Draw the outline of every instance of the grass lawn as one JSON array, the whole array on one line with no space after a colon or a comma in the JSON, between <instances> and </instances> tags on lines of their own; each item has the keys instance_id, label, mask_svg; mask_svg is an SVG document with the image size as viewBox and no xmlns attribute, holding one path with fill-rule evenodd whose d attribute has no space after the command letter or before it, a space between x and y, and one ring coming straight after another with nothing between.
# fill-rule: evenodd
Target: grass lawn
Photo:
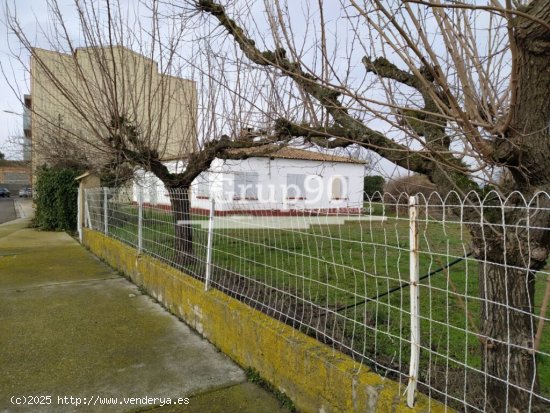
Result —
<instances>
[{"instance_id":1,"label":"grass lawn","mask_svg":"<svg viewBox=\"0 0 550 413\"><path fill-rule=\"evenodd\" d=\"M308 229L215 229L213 245L213 264L218 268L228 270L286 293L291 297L299 297L331 310L325 318L317 317L314 321L309 314L293 314L294 318L310 326L307 332L336 337L357 359L375 367L379 363L395 371L407 371L410 343L409 288L403 288L374 300L367 300L409 282L409 223L406 214L384 211L379 208L375 213L389 217L385 222L351 221L341 225L313 225ZM421 339L421 383L437 383L440 389L457 387L457 397L462 397L464 376L482 367L477 336L479 309L477 279L478 263L470 257L422 281L420 289ZM469 251L469 236L466 228L458 223L421 219L419 231L420 249L420 276L425 275L446 265ZM150 254L169 261L173 258L172 251L174 229L171 216L165 212L146 210L144 214L143 247ZM134 207L123 206L111 221L110 234L133 245L137 245L137 220ZM550 357L539 354L539 367L542 395L550 397ZM205 257L206 231L196 225L194 233L195 254ZM546 273L539 273L537 277L536 311L538 315L546 283ZM540 351L550 353L550 326L546 326Z\"/></svg>"}]
</instances>

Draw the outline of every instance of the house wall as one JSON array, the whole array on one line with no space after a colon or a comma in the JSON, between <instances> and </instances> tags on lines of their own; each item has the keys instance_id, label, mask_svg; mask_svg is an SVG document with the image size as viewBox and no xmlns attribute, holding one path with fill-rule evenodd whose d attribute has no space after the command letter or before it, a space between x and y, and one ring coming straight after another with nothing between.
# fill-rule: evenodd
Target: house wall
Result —
<instances>
[{"instance_id":1,"label":"house wall","mask_svg":"<svg viewBox=\"0 0 550 413\"><path fill-rule=\"evenodd\" d=\"M198 196L198 181L208 179L210 183L210 193L216 200L216 211L270 211L287 212L320 209L326 211L356 210L362 208L363 200L363 187L364 165L355 163L325 162L290 159L252 157L244 160L227 160L215 159L208 172L197 177L192 186L191 204L192 208L208 210L210 206L210 200ZM160 180L150 173L141 173L134 190L134 201L137 201L138 186L143 187L143 202L150 204L169 205L169 198ZM235 175L242 173L257 173L258 177L257 199L244 199L235 192ZM307 175L305 199L288 199L287 194L287 177L290 173ZM348 184L347 195L344 199L332 199L332 180L337 176L346 178ZM168 167L174 169L175 163L169 163Z\"/></svg>"},{"instance_id":2,"label":"house wall","mask_svg":"<svg viewBox=\"0 0 550 413\"><path fill-rule=\"evenodd\" d=\"M282 211L322 209L326 210L338 209L361 208L363 199L363 184L364 168L363 164L335 162L323 162L306 160L257 157L253 157L243 160L215 160L210 170L211 191L216 197L217 203L216 210L221 211L250 210L278 210ZM257 173L258 179L257 199L244 199L236 192L235 183L235 175L240 173ZM304 199L292 199L288 197L287 178L289 174L306 176ZM348 184L346 199L332 199L332 180L336 177L346 177ZM193 199L196 207L205 209L208 205L208 200L199 200Z\"/></svg>"},{"instance_id":3,"label":"house wall","mask_svg":"<svg viewBox=\"0 0 550 413\"><path fill-rule=\"evenodd\" d=\"M170 201L168 192L161 181L153 173L141 170L136 171L132 190L133 202L138 202L138 195L141 190L142 194L142 202L149 205L153 205L170 206ZM185 168L185 164L181 161L169 161L164 163L165 165L171 173L183 172Z\"/></svg>"}]
</instances>

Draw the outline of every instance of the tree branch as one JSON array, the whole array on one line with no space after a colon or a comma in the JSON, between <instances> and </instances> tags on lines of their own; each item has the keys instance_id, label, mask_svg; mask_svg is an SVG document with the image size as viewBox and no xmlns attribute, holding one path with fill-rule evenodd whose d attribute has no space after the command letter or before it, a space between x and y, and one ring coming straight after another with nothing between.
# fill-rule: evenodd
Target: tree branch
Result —
<instances>
[{"instance_id":1,"label":"tree branch","mask_svg":"<svg viewBox=\"0 0 550 413\"><path fill-rule=\"evenodd\" d=\"M413 88L419 92L424 100L424 107L422 111L411 109L399 110L402 120L401 124L409 126L414 132L420 136L430 135L429 130L438 135L436 140L441 140L441 136L445 134L444 130L446 122L438 115L442 114L437 104L428 90L430 83L434 82L434 78L429 69L423 68L419 69L419 73L424 77L423 82L420 77L399 68L384 57L373 60L366 56L362 60L367 72L374 73L383 78L391 79ZM442 103L446 100L433 88L432 92L439 96Z\"/></svg>"},{"instance_id":2,"label":"tree branch","mask_svg":"<svg viewBox=\"0 0 550 413\"><path fill-rule=\"evenodd\" d=\"M382 77L395 80L405 85L412 87L422 93L422 87L416 76L399 68L394 64L385 58L380 57L372 61L369 57L365 56L362 60L367 72L374 73Z\"/></svg>"},{"instance_id":3,"label":"tree branch","mask_svg":"<svg viewBox=\"0 0 550 413\"><path fill-rule=\"evenodd\" d=\"M505 17L509 14L525 18L542 26L547 30L550 30L550 24L535 15L516 9L503 8L491 6L475 5L456 3L451 4L447 3L443 4L439 4L421 0L403 0L407 3L413 3L436 8L454 8L459 9L482 10L494 12ZM531 8L540 5L541 8L548 7L548 0L537 1L539 0L533 0L527 7Z\"/></svg>"},{"instance_id":4,"label":"tree branch","mask_svg":"<svg viewBox=\"0 0 550 413\"><path fill-rule=\"evenodd\" d=\"M347 131L345 136L351 141L347 145L356 142L388 159L398 165L410 170L425 174L428 166L426 157L422 157L417 153L412 152L408 147L397 143L378 132L369 128L349 114L347 110L339 101L339 93L331 88L322 84L316 77L304 72L301 68L299 63L289 61L286 57L286 51L280 48L273 51L261 51L255 46L255 42L246 36L243 29L227 16L223 6L211 0L198 0L196 6L199 10L210 14L215 17L226 30L235 40L245 55L253 62L259 65L277 67L287 76L294 80L305 92L316 99L319 103L325 107L335 121L342 129ZM302 136L303 130L293 136Z\"/></svg>"},{"instance_id":5,"label":"tree branch","mask_svg":"<svg viewBox=\"0 0 550 413\"><path fill-rule=\"evenodd\" d=\"M272 138L266 138L261 141L252 141L247 138L232 140L225 134L222 137L208 141L200 151L194 152L189 155L187 165L185 171L181 173L171 174L166 177L166 181L163 181L167 187L174 188L189 187L195 178L208 169L215 158L228 159L245 159L251 156L243 152L230 152L231 150L264 147L265 151L255 152L254 156L267 154L276 151L280 147L272 145L278 140Z\"/></svg>"}]
</instances>

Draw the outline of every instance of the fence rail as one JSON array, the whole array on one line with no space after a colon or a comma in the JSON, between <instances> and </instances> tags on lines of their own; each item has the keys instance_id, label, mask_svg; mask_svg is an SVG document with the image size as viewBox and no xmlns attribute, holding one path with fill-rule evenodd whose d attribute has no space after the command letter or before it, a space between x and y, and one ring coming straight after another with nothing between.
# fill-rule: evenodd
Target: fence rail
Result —
<instances>
[{"instance_id":1,"label":"fence rail","mask_svg":"<svg viewBox=\"0 0 550 413\"><path fill-rule=\"evenodd\" d=\"M362 209L303 210L291 203L269 205L246 199L210 198L209 208L198 208L187 201L186 192L169 191L170 204L144 204L142 195L126 189L86 189L84 224L170 264L205 282L205 288L219 289L353 357L358 363L401 382L409 405L413 405L416 388L456 409L468 411L491 411L488 395L495 382L504 386L505 410L518 390L528 395L524 411L537 411L550 404L550 326L544 329L550 285L550 273L547 267L535 271L531 262L521 265L506 256L494 259L489 239L499 233L508 242L523 239L528 250L539 232L550 234L550 229L540 224L540 215L550 214L550 197L543 192L526 201L519 193L503 198L494 192L482 197L474 193L461 197L456 194L408 197L379 194L365 201ZM503 269L504 278L523 273L524 283L534 283L534 294L527 306L520 307L509 301L495 302L488 298L486 273L494 267ZM508 372L514 370L512 353L519 349L530 355L522 362L537 365L539 382L519 383L510 372L496 377L491 371L487 343L506 348ZM481 325L495 306L505 307L508 320L525 313L530 317L529 341L513 341L513 320L506 325L509 339L488 335Z\"/></svg>"}]
</instances>

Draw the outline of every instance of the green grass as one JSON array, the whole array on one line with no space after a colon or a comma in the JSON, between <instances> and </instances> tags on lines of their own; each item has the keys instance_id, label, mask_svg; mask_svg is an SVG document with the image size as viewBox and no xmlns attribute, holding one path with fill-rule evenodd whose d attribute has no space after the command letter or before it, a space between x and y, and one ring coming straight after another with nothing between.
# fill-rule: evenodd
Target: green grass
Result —
<instances>
[{"instance_id":1,"label":"green grass","mask_svg":"<svg viewBox=\"0 0 550 413\"><path fill-rule=\"evenodd\" d=\"M274 229L218 229L214 231L213 263L216 267L229 270L335 311L340 316L320 317L313 322L317 329L337 337L357 355L365 355L367 364L374 360L394 369L405 371L408 364L410 347L405 338L410 337L409 288L403 288L374 301L361 302L409 282L409 224L406 216L393 214L378 205L374 215L386 214L387 222L347 222L342 225L315 225L306 230ZM420 296L421 332L421 380L454 380L440 372L451 371L463 378L464 365L474 368L482 367L477 336L479 306L478 299L477 261L468 258L446 270L421 281ZM420 223L420 276L441 267L468 251L470 240L467 230L458 223L444 223L433 221ZM143 249L157 257L171 260L174 229L171 216L164 212L146 210L144 214ZM121 220L109 233L133 245L137 244L136 220ZM550 358L539 355L539 368L542 394L550 396ZM205 256L206 231L197 226L195 231L196 255ZM546 283L545 275L537 277L535 311L538 315ZM550 326L546 326L540 351L550 353ZM134 213L131 207L125 207L120 216ZM205 219L194 215L193 219ZM441 386L453 386L443 382Z\"/></svg>"},{"instance_id":2,"label":"green grass","mask_svg":"<svg viewBox=\"0 0 550 413\"><path fill-rule=\"evenodd\" d=\"M314 302L334 309L353 306L339 314L345 317L344 334L352 338L354 348L367 354L384 353L378 356L389 360L401 358L408 359L409 344L398 338L409 336L409 289L405 288L383 297L379 301L351 306L369 297L374 297L409 281L408 222L391 218L387 223L362 224L352 222L339 226L315 226L307 231L277 230L259 231L227 230L216 234L214 261L217 265L235 270L239 273L259 280L283 290L290 290ZM465 345L463 331L466 327L465 306L474 315L477 311L477 305L459 298L460 295L475 295L477 284L476 276L466 277L464 269L468 264L471 268L473 263L469 261L449 269L449 279L444 272L423 281L421 290L422 340L428 347L464 362L468 352L469 362L479 366L479 359L475 359L478 342L472 335ZM447 251L456 256L463 255L461 245L448 245L449 238L458 239L462 236L458 227L441 228L431 225L426 228L430 238L421 239L422 250ZM438 268L446 263L445 257L435 258L422 253L419 273L425 274ZM451 289L451 281L457 294L443 292ZM365 328L364 323L377 329ZM448 323L457 328L447 328Z\"/></svg>"}]
</instances>

